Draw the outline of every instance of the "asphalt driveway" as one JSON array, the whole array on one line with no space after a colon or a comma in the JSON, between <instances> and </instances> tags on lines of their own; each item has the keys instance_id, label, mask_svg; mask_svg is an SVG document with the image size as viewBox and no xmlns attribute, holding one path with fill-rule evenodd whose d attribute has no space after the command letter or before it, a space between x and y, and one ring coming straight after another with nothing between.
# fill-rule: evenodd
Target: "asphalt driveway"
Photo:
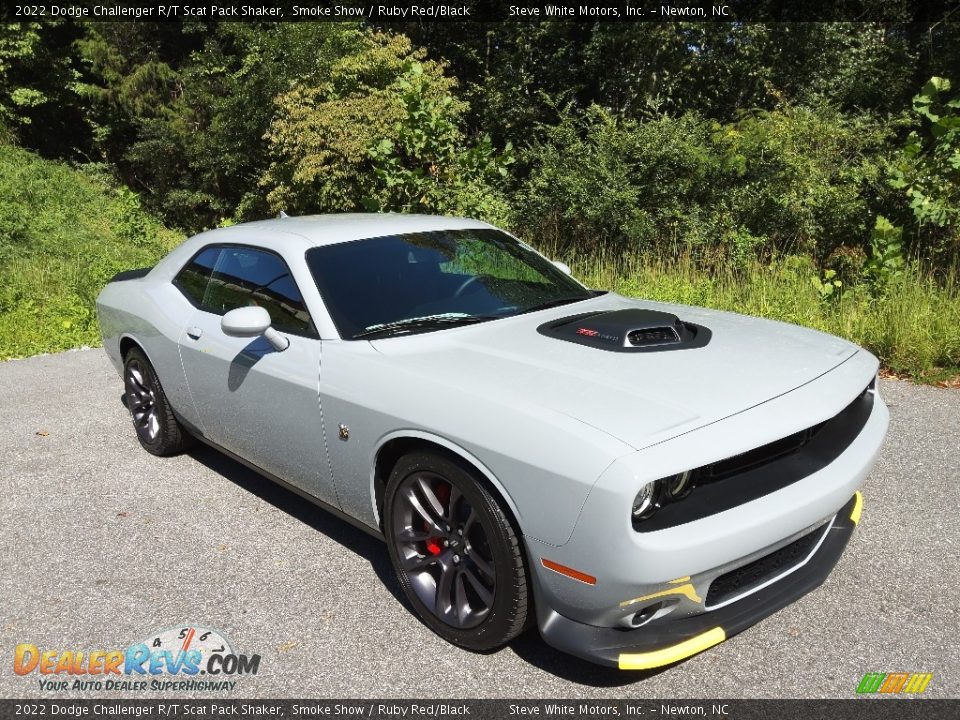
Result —
<instances>
[{"instance_id":1,"label":"asphalt driveway","mask_svg":"<svg viewBox=\"0 0 960 720\"><path fill-rule=\"evenodd\" d=\"M35 673L21 678L12 672L14 647L21 642L61 651L124 648L164 629L192 623L222 631L240 652L262 655L258 675L241 678L232 694L238 697L573 698L851 697L864 672L932 672L929 697L960 697L960 621L956 590L960 584L960 392L884 380L881 391L891 408L891 432L881 460L866 485L864 517L842 561L823 587L749 630L684 663L653 674L620 673L555 653L532 631L497 653L477 656L446 644L415 619L401 600L383 544L205 447L173 459L157 459L140 450L121 399L122 384L100 349L0 362L0 697L147 697L150 693L42 692Z\"/></svg>"}]
</instances>

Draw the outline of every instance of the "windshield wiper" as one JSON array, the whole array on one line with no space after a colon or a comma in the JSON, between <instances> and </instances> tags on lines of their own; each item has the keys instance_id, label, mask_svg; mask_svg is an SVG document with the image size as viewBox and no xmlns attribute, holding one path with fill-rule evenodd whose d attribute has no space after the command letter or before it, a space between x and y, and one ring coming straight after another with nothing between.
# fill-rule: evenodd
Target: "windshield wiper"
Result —
<instances>
[{"instance_id":1,"label":"windshield wiper","mask_svg":"<svg viewBox=\"0 0 960 720\"><path fill-rule=\"evenodd\" d=\"M456 315L444 314L438 315L405 319L383 324L371 326L353 335L353 339L362 339L412 330L472 324L500 318L496 315Z\"/></svg>"}]
</instances>

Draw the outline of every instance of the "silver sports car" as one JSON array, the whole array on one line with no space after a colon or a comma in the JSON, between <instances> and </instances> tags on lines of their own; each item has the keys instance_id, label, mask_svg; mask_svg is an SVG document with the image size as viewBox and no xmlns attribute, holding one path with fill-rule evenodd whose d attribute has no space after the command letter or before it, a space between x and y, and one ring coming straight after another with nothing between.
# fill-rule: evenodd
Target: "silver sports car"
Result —
<instances>
[{"instance_id":1,"label":"silver sports car","mask_svg":"<svg viewBox=\"0 0 960 720\"><path fill-rule=\"evenodd\" d=\"M198 438L384 540L404 592L424 623L450 642L476 651L501 647L535 621L546 642L563 651L621 669L646 669L673 663L722 641L817 587L834 567L861 515L860 487L878 456L888 425L888 412L876 389L877 359L854 344L813 330L724 312L638 300L584 287L567 270L505 232L475 220L410 215L335 215L268 220L205 232L184 242L154 267L117 275L97 299L104 347L124 381L126 400L140 444L156 456L178 453Z\"/></svg>"}]
</instances>

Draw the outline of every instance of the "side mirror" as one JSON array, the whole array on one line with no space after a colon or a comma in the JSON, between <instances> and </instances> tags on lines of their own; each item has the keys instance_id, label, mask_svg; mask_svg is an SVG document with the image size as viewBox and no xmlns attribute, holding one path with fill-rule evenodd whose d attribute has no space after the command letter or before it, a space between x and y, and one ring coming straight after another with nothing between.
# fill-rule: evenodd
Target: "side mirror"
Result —
<instances>
[{"instance_id":1,"label":"side mirror","mask_svg":"<svg viewBox=\"0 0 960 720\"><path fill-rule=\"evenodd\" d=\"M272 322L267 310L261 307L253 306L247 306L234 309L226 313L221 319L221 328L225 335L236 337L256 337L262 335L271 326Z\"/></svg>"},{"instance_id":2,"label":"side mirror","mask_svg":"<svg viewBox=\"0 0 960 720\"><path fill-rule=\"evenodd\" d=\"M233 337L250 338L262 336L278 351L284 351L289 345L289 340L271 327L272 323L268 310L257 306L246 306L229 311L221 318L221 329L225 335Z\"/></svg>"},{"instance_id":3,"label":"side mirror","mask_svg":"<svg viewBox=\"0 0 960 720\"><path fill-rule=\"evenodd\" d=\"M555 260L551 263L567 275L571 275L571 268L566 264L560 261Z\"/></svg>"}]
</instances>

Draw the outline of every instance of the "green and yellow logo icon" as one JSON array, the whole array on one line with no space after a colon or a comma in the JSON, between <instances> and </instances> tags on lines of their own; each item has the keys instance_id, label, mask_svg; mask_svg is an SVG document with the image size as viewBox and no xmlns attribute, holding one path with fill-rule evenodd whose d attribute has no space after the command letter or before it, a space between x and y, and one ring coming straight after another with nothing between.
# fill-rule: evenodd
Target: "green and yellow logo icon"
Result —
<instances>
[{"instance_id":1,"label":"green and yellow logo icon","mask_svg":"<svg viewBox=\"0 0 960 720\"><path fill-rule=\"evenodd\" d=\"M864 675L856 690L857 694L872 694L876 693L889 694L919 694L923 693L933 677L933 673L887 673L871 672Z\"/></svg>"}]
</instances>

